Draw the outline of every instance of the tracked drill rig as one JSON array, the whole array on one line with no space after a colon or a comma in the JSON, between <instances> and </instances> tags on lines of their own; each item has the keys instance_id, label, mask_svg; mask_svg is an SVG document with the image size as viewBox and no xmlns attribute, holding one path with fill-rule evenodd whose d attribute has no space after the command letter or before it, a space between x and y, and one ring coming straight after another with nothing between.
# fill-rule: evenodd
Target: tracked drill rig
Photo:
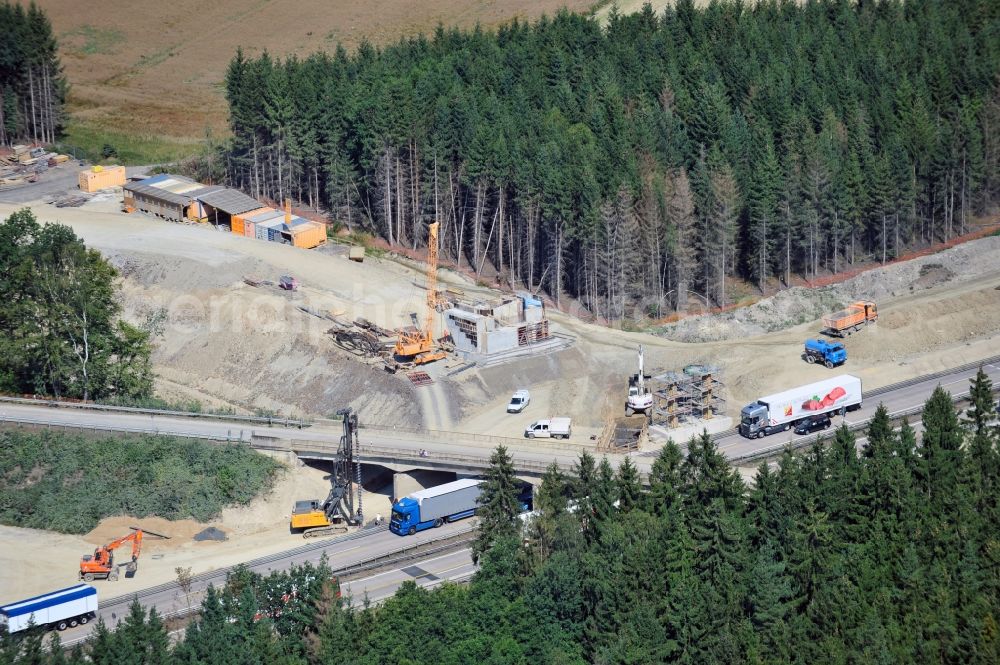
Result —
<instances>
[{"instance_id":1,"label":"tracked drill rig","mask_svg":"<svg viewBox=\"0 0 1000 665\"><path fill-rule=\"evenodd\" d=\"M337 412L343 419L344 432L341 438L331 477L331 489L326 499L322 501L318 499L299 501L294 504L289 527L294 531L301 531L304 538L308 538L338 533L347 533L348 527L363 524L360 455L357 414L348 407Z\"/></svg>"}]
</instances>

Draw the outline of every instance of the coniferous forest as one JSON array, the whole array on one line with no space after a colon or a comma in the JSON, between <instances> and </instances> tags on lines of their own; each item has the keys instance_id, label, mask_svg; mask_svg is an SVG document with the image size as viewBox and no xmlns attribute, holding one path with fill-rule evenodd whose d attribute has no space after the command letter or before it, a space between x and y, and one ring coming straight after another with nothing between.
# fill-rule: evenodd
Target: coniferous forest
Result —
<instances>
[{"instance_id":1,"label":"coniferous forest","mask_svg":"<svg viewBox=\"0 0 1000 665\"><path fill-rule=\"evenodd\" d=\"M211 591L202 604L201 615L171 647L160 615L147 616L137 604L114 632L101 625L89 645L68 654L44 655L39 634L0 640L0 663L129 663L442 664L525 665L529 663L610 664L939 663L970 665L1000 663L1000 433L990 381L982 371L972 384L970 406L960 414L940 387L925 405L920 426L894 426L881 406L861 440L845 428L801 455L785 454L773 467L763 464L748 487L705 435L682 450L672 443L663 448L644 487L631 461L617 468L583 454L571 475L550 467L535 495L536 517L524 527L516 514L518 487L509 455L501 448L494 453L481 500L479 533L471 548L481 568L468 587L446 583L429 592L409 582L383 606L369 606L359 597L350 610L325 567L306 567L262 577L237 569L224 589Z\"/></svg>"},{"instance_id":2,"label":"coniferous forest","mask_svg":"<svg viewBox=\"0 0 1000 665\"><path fill-rule=\"evenodd\" d=\"M862 260L888 261L906 248L963 234L973 214L992 211L1000 196L1000 10L995 0L834 0L739 2L720 0L701 10L682 0L659 15L650 10L612 18L604 30L593 20L566 12L534 23L514 22L495 31L440 28L430 37L411 37L380 50L366 43L357 50L282 60L236 54L225 81L234 138L224 166L229 180L254 195L280 199L289 196L330 211L333 220L377 234L398 247L421 248L430 219L441 221L442 254L477 273L499 274L501 283L576 298L598 316L614 320L639 301L646 313L730 300L732 277L773 285L840 271Z\"/></svg>"},{"instance_id":3,"label":"coniferous forest","mask_svg":"<svg viewBox=\"0 0 1000 665\"><path fill-rule=\"evenodd\" d=\"M26 11L21 4L5 0L0 6L0 144L8 145L22 138L47 143L54 143L59 137L64 121L62 110L67 88L58 57L57 46L50 21L43 11L32 2Z\"/></svg>"}]
</instances>

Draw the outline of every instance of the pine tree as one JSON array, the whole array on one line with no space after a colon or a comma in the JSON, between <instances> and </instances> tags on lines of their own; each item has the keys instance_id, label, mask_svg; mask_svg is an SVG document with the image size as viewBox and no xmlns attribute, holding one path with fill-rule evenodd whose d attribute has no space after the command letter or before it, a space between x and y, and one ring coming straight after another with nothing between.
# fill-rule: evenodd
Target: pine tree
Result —
<instances>
[{"instance_id":1,"label":"pine tree","mask_svg":"<svg viewBox=\"0 0 1000 665\"><path fill-rule=\"evenodd\" d=\"M637 468L629 456L620 464L616 478L617 492L617 499L620 511L626 513L641 506L642 500L642 492Z\"/></svg>"},{"instance_id":2,"label":"pine tree","mask_svg":"<svg viewBox=\"0 0 1000 665\"><path fill-rule=\"evenodd\" d=\"M477 502L477 514L479 521L477 535L472 547L473 559L477 561L500 539L516 537L518 530L518 515L520 511L519 494L519 484L516 478L512 459L504 446L498 446L490 457L489 463Z\"/></svg>"},{"instance_id":3,"label":"pine tree","mask_svg":"<svg viewBox=\"0 0 1000 665\"><path fill-rule=\"evenodd\" d=\"M652 465L649 478L650 490L648 495L650 511L658 515L663 515L678 503L682 479L680 471L683 460L683 456L679 447L670 439L660 450Z\"/></svg>"}]
</instances>

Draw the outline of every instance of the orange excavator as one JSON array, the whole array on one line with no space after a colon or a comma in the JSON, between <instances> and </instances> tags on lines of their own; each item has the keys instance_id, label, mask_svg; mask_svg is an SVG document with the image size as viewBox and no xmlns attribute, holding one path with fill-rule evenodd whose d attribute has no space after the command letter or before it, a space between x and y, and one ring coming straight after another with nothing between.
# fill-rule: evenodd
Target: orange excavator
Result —
<instances>
[{"instance_id":1,"label":"orange excavator","mask_svg":"<svg viewBox=\"0 0 1000 665\"><path fill-rule=\"evenodd\" d=\"M130 577L136 572L143 538L143 530L133 527L131 533L95 550L93 555L86 555L81 558L79 574L80 579L90 582L96 579L107 579L113 581L119 580L119 567L124 566L126 570L126 575ZM128 563L115 566L114 561L114 550L130 542L132 543L131 554L131 559Z\"/></svg>"}]
</instances>

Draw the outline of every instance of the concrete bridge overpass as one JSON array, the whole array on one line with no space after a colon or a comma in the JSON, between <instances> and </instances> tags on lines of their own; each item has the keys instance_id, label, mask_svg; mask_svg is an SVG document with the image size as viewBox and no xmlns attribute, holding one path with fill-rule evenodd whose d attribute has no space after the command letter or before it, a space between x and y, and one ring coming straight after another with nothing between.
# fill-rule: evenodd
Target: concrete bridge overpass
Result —
<instances>
[{"instance_id":1,"label":"concrete bridge overpass","mask_svg":"<svg viewBox=\"0 0 1000 665\"><path fill-rule=\"evenodd\" d=\"M320 421L311 426L269 425L266 419L182 414L62 403L54 404L4 398L0 399L0 421L37 426L112 432L156 434L246 443L259 449L288 451L304 459L333 459L342 433L337 421ZM538 478L553 460L564 471L570 471L584 450L597 454L591 442L532 440L463 433L399 429L389 430L362 427L359 433L362 463L380 465L397 472L433 470L472 475L486 470L491 452L499 445L505 445L513 457L515 468L524 478ZM998 389L1000 385L1000 355L866 392L863 409L835 419L835 425L845 423L853 429L863 429L879 404L884 402L891 414L916 415L935 387L941 384L958 400L967 395L970 381L982 365ZM789 432L749 441L731 429L713 436L720 451L736 466L754 466L762 460L781 453L786 446L800 447L811 443L815 437L799 437ZM632 453L632 457L642 475L648 474L657 452ZM608 454L611 464L621 464L624 454ZM420 456L419 450L427 450L427 457Z\"/></svg>"}]
</instances>

